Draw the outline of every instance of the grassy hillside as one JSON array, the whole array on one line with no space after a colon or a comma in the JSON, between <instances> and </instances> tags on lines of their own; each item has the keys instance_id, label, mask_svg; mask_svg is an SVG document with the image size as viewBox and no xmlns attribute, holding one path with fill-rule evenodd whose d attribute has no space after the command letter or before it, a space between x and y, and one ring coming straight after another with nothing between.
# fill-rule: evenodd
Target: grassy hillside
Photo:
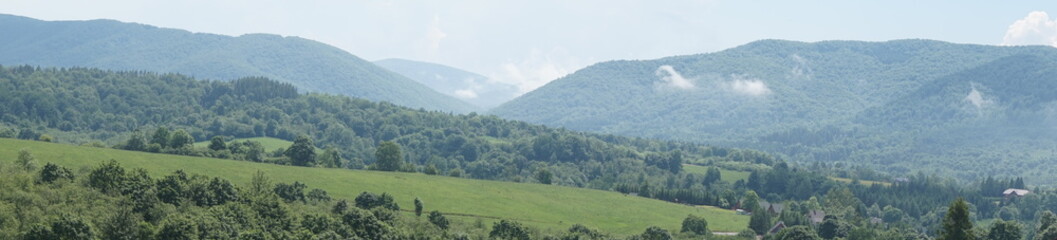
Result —
<instances>
[{"instance_id":1,"label":"grassy hillside","mask_svg":"<svg viewBox=\"0 0 1057 240\"><path fill-rule=\"evenodd\" d=\"M0 65L28 64L36 66L76 67L94 67L116 70L166 72L175 72L207 79L228 80L251 76L261 76L293 84L303 91L336 94L390 102L408 107L464 113L476 110L472 105L442 94L403 76L384 69L338 48L308 39L264 34L251 34L235 37L191 32L109 20L77 21L44 21L16 16L0 14L0 32L8 33L0 40Z\"/></svg>"},{"instance_id":2,"label":"grassy hillside","mask_svg":"<svg viewBox=\"0 0 1057 240\"><path fill-rule=\"evenodd\" d=\"M379 66L408 77L437 91L460 99L486 109L491 108L516 97L518 90L516 86L491 80L478 74L455 68L438 64L400 59L385 59L373 62Z\"/></svg>"},{"instance_id":3,"label":"grassy hillside","mask_svg":"<svg viewBox=\"0 0 1057 240\"><path fill-rule=\"evenodd\" d=\"M530 225L548 228L566 228L576 222L608 232L619 234L636 234L652 224L668 229L678 229L682 219L688 214L704 216L709 222L709 227L715 231L739 231L747 226L748 217L737 215L731 211L707 207L694 207L644 198L628 196L613 192L536 184L473 180L420 174L296 167L227 160L156 154L8 139L0 139L0 159L14 159L19 149L29 149L40 163L51 162L74 169L93 167L112 158L127 168L145 168L151 175L160 176L182 168L185 172L214 176L222 176L240 185L247 184L256 171L262 171L278 182L301 181L312 187L323 189L336 198L352 199L362 191L387 192L394 195L400 205L410 207L415 196L423 199L427 210L435 209L447 213L495 218L515 219Z\"/></svg>"}]
</instances>

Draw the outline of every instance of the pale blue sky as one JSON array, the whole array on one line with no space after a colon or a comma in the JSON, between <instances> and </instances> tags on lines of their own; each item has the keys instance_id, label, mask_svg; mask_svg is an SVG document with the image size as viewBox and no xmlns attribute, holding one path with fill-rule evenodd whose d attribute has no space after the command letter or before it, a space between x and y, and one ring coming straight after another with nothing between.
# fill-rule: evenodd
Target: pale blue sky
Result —
<instances>
[{"instance_id":1,"label":"pale blue sky","mask_svg":"<svg viewBox=\"0 0 1057 240\"><path fill-rule=\"evenodd\" d=\"M402 58L440 63L480 73L499 81L512 83L527 91L593 63L617 59L652 59L666 56L713 52L761 39L782 39L806 41L835 40L859 40L878 41L912 38L923 38L962 43L991 44L1057 44L1057 1L743 1L711 0L707 1L543 0L517 1L355 1L195 0L154 1L132 0L4 0L0 12L47 20L80 20L104 18L200 32L234 35L249 33L269 33L307 38L334 45L366 59ZM1044 19L1035 13L1035 21L1018 25L1019 32L1027 33L1004 40L1012 25L1035 11L1049 13Z\"/></svg>"}]
</instances>

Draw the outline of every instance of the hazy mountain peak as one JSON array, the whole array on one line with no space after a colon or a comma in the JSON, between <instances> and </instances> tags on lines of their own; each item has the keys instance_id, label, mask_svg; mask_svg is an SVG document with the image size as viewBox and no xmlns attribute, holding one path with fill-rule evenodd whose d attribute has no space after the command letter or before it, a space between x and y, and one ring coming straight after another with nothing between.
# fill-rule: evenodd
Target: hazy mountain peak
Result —
<instances>
[{"instance_id":1,"label":"hazy mountain peak","mask_svg":"<svg viewBox=\"0 0 1057 240\"><path fill-rule=\"evenodd\" d=\"M440 64L392 58L375 61L374 63L382 67L405 76L444 94L460 99L483 108L489 108L494 107L517 96L517 87L511 84L503 83L475 73Z\"/></svg>"}]
</instances>

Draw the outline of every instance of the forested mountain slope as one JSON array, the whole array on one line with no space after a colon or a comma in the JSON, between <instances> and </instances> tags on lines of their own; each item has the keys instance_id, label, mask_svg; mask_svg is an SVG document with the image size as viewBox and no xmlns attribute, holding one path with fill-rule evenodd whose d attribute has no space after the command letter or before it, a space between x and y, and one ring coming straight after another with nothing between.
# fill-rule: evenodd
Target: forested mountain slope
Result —
<instances>
[{"instance_id":1,"label":"forested mountain slope","mask_svg":"<svg viewBox=\"0 0 1057 240\"><path fill-rule=\"evenodd\" d=\"M934 149L941 146L929 141L906 143L900 138L919 138L929 136L920 129L895 137L874 137L893 128L923 126L915 120L886 121L882 124L865 124L871 117L864 111L903 101L898 109L926 104L931 100L907 98L906 94L932 94L934 82L959 73L985 79L974 80L975 84L986 82L985 87L977 86L979 91L985 91L1009 80L1029 88L1046 89L1041 81L1052 81L1046 76L1024 76L1020 74L1041 72L1048 64L1023 67L1016 71L998 67L963 73L994 61L1010 61L1035 55L1033 62L1055 60L1057 49L1046 47L1005 47L957 44L926 40L903 40L884 42L831 41L808 43L774 40L763 40L715 53L673 57L644 61L616 61L597 64L560 79L492 110L497 116L574 129L626 135L685 140L721 145L775 150L797 161L844 161L862 163L861 158L850 158L856 154L870 156L867 162L873 164L903 163L889 172L904 173L908 170L934 170L918 167L927 165L908 148L915 147ZM960 175L967 178L989 173L1013 176L1023 172L996 172L973 166L973 171ZM1041 105L1051 92L1036 91L1015 101L1034 101ZM973 163L987 160L981 157L968 157L943 154L936 157ZM836 138L871 139L858 142L832 141ZM919 109L918 114L929 115L931 110ZM956 101L966 99L967 89ZM878 114L887 117L900 118L900 115ZM979 73L998 71L999 75ZM1008 151L1027 150L1017 147ZM1039 180L1050 182L1057 179Z\"/></svg>"},{"instance_id":2,"label":"forested mountain slope","mask_svg":"<svg viewBox=\"0 0 1057 240\"><path fill-rule=\"evenodd\" d=\"M0 39L0 64L8 65L27 64L38 66L77 67L94 67L106 69L180 73L208 79L227 80L249 76L261 76L292 84L305 91L338 94L394 103L408 107L464 113L474 111L476 107L449 96L444 95L403 76L386 70L335 47L307 39L264 34L249 34L236 37L191 32L109 20L75 21L43 21L17 16L0 14L0 32L5 33Z\"/></svg>"},{"instance_id":3,"label":"forested mountain slope","mask_svg":"<svg viewBox=\"0 0 1057 240\"><path fill-rule=\"evenodd\" d=\"M182 75L108 71L93 69L43 69L23 67L0 67L0 136L26 139L49 139L60 142L85 143L104 141L106 145L120 145L132 138L154 137L159 127L188 132L192 142L223 136L230 138L269 137L292 140L301 135L310 137L318 148L337 150L341 158L341 167L360 168L377 162L376 147L386 140L398 144L404 165L400 170L419 171L473 178L525 182L549 182L553 184L630 192L642 192L644 196L696 204L719 205L723 201L731 203L745 185L703 180L704 176L683 171L682 164L690 163L734 169L766 171L782 160L758 151L576 132L475 114L457 115L442 112L417 110L359 99L316 94L298 94L294 86L260 78L244 78L228 82L195 80ZM824 177L800 172L799 177L782 180L800 188L774 189L782 194L805 199L813 193L823 193L832 186ZM194 154L178 145L173 153Z\"/></svg>"},{"instance_id":4,"label":"forested mountain slope","mask_svg":"<svg viewBox=\"0 0 1057 240\"><path fill-rule=\"evenodd\" d=\"M401 74L432 88L437 91L460 99L485 109L494 107L515 97L518 90L516 86L495 81L475 73L443 65L402 59L386 59L375 61L375 64L394 72Z\"/></svg>"}]
</instances>

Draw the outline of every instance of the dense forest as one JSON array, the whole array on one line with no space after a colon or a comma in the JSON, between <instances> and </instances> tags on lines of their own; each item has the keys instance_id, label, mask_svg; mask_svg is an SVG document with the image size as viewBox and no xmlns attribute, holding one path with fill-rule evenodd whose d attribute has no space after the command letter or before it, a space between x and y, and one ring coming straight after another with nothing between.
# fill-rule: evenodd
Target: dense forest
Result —
<instances>
[{"instance_id":1,"label":"dense forest","mask_svg":"<svg viewBox=\"0 0 1057 240\"><path fill-rule=\"evenodd\" d=\"M0 30L8 35L0 40L0 65L27 64L57 67L93 67L117 70L171 72L217 80L231 80L248 76L263 76L278 81L292 84L302 90L357 97L378 101L386 101L410 107L461 113L476 111L477 107L440 93L404 76L389 71L338 48L308 39L267 34L248 34L236 37L192 32L110 20L74 21L45 21L0 13Z\"/></svg>"},{"instance_id":2,"label":"dense forest","mask_svg":"<svg viewBox=\"0 0 1057 240\"><path fill-rule=\"evenodd\" d=\"M957 44L926 40L900 40L884 42L829 41L811 43L777 40L762 40L718 52L639 61L615 61L599 63L552 82L490 111L500 117L579 130L663 139L679 140L768 151L788 160L804 163L819 162L853 164L889 173L874 180L886 180L918 171L927 171L971 181L991 175L1010 177L1030 175L1029 183L1047 185L1057 182L1053 172L1054 135L1052 124L1055 120L1053 85L1057 73L1053 72L1057 49L1046 47L1009 47Z\"/></svg>"}]
</instances>

